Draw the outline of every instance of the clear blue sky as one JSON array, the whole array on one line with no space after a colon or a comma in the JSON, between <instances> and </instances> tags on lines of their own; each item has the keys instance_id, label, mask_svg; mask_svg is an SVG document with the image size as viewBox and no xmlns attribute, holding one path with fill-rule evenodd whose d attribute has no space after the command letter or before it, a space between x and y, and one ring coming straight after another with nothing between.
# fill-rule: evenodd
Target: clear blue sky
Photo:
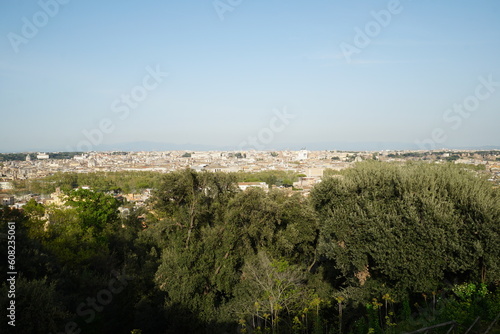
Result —
<instances>
[{"instance_id":1,"label":"clear blue sky","mask_svg":"<svg viewBox=\"0 0 500 334\"><path fill-rule=\"evenodd\" d=\"M465 146L500 145L500 85L473 107L468 117L445 110L466 101L473 103L480 77L500 82L500 2L496 0L480 1L400 1L399 13L391 14L390 22L384 26L378 24L370 13L388 9L390 1L336 1L326 0L304 1L264 0L219 0L233 9L223 13L221 19L212 1L120 1L72 0L60 6L52 17L45 13L37 1L5 0L0 3L0 152L67 149L77 147L85 138L82 132L98 128L103 119L111 120L113 130L103 134L101 142L91 148L97 150L110 144L141 141L236 146L251 135L256 136L270 126L274 116L273 109L286 107L295 118L273 133L273 139L265 142L266 148L292 143L299 145L320 142L376 142L409 143L430 138L434 129L440 129L438 146L456 147ZM123 113L114 113L111 105L142 82L148 74L148 65L152 70L158 66L170 74L122 119ZM343 55L341 45L347 43L355 47L356 27L364 31L367 25L380 29L372 32L369 45L358 48L349 63ZM40 25L36 36L26 35L26 22ZM23 42L12 42L14 35L24 38ZM50 4L57 0L41 0Z\"/></svg>"}]
</instances>

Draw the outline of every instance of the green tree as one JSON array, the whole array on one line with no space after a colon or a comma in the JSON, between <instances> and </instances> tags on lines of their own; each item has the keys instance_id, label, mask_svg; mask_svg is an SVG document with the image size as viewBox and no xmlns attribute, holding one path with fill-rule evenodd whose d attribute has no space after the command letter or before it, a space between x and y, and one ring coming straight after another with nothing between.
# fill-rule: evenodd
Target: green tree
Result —
<instances>
[{"instance_id":1,"label":"green tree","mask_svg":"<svg viewBox=\"0 0 500 334\"><path fill-rule=\"evenodd\" d=\"M213 323L212 329L217 332L219 322L235 325L232 311L236 287L242 279L242 268L245 262L261 250L265 250L277 258L282 258L305 272L311 267L315 260L315 245L317 237L317 228L313 212L302 196L290 196L280 191L265 192L261 189L249 189L243 192L237 190L234 175L214 173L197 173L188 170L165 175L164 183L155 194L153 201L158 215L162 218L150 227L162 231L165 246L155 279L158 288L167 293L167 308L187 309L193 315L192 322L193 326L198 323L194 319ZM191 327L191 331L200 330Z\"/></svg>"},{"instance_id":2,"label":"green tree","mask_svg":"<svg viewBox=\"0 0 500 334\"><path fill-rule=\"evenodd\" d=\"M83 230L91 229L97 234L102 232L109 225L118 221L118 207L120 206L120 202L112 196L99 192L87 189L79 189L68 192L66 204L74 208L80 220Z\"/></svg>"},{"instance_id":3,"label":"green tree","mask_svg":"<svg viewBox=\"0 0 500 334\"><path fill-rule=\"evenodd\" d=\"M498 277L500 268L497 260L500 255L499 239L500 233L499 228L500 210L497 191L484 179L469 171L453 165L438 165L418 164L399 165L369 161L343 172L341 177L326 179L314 189L311 195L313 204L319 216L321 229L320 252L334 261L348 279L352 296L360 301L367 301L369 296L360 292L383 294L391 289L401 297L408 292L434 291L441 286L444 278L462 281L473 281L494 282Z\"/></svg>"},{"instance_id":4,"label":"green tree","mask_svg":"<svg viewBox=\"0 0 500 334\"><path fill-rule=\"evenodd\" d=\"M44 216L45 212L45 207L34 199L30 199L23 207L23 210L27 215L40 218L40 217Z\"/></svg>"},{"instance_id":5,"label":"green tree","mask_svg":"<svg viewBox=\"0 0 500 334\"><path fill-rule=\"evenodd\" d=\"M188 248L193 234L199 232L204 225L212 222L215 216L219 213L217 209L221 207L226 200L236 193L236 188L233 176L221 173L197 173L189 169L177 172L171 173L164 176L162 183L156 191L154 196L153 203L154 207L162 218L167 219L185 233L181 233L185 241L185 247Z\"/></svg>"},{"instance_id":6,"label":"green tree","mask_svg":"<svg viewBox=\"0 0 500 334\"><path fill-rule=\"evenodd\" d=\"M118 208L120 204L114 197L106 194L85 189L68 191L66 204L68 207L49 207L49 221L43 243L62 263L71 266L76 266L89 263L93 261L98 262L97 258L103 261L108 255L108 245L110 238L119 228Z\"/></svg>"},{"instance_id":7,"label":"green tree","mask_svg":"<svg viewBox=\"0 0 500 334\"><path fill-rule=\"evenodd\" d=\"M307 299L308 293L305 283L305 272L300 267L292 265L287 260L272 260L263 252L259 252L257 256L248 258L242 270L244 279L236 290L237 297L236 308L236 312L243 319L251 316L252 320L248 320L252 325L253 328L270 326L273 332L278 332L278 327L281 320L286 320L290 321L296 315L300 314L303 309L307 306Z\"/></svg>"},{"instance_id":8,"label":"green tree","mask_svg":"<svg viewBox=\"0 0 500 334\"><path fill-rule=\"evenodd\" d=\"M22 276L18 276L16 280L16 296L15 300L16 312L15 327L7 326L7 320L2 321L0 327L3 333L11 333L13 328L23 328L20 332L27 333L44 333L57 332L59 328L63 327L65 321L68 317L69 313L61 302L62 298L56 290L56 284L48 282L47 278L29 280ZM3 310L7 309L9 301L7 297L8 288L6 283L2 283L0 298L0 304Z\"/></svg>"}]
</instances>

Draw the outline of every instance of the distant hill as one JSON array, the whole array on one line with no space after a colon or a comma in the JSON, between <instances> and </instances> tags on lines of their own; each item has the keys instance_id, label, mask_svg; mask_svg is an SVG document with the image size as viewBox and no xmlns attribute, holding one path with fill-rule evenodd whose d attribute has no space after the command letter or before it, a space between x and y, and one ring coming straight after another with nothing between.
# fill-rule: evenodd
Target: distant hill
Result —
<instances>
[{"instance_id":1,"label":"distant hill","mask_svg":"<svg viewBox=\"0 0 500 334\"><path fill-rule=\"evenodd\" d=\"M298 150L305 149L313 151L326 150L359 151L407 150L420 150L419 146L413 143L385 142L311 142L307 143L277 143L266 146L263 150ZM197 151L237 151L241 149L235 145L211 145L192 143L185 143L181 144L175 143L167 143L144 141L131 142L112 144L103 144L95 147L96 151L174 151L178 150ZM482 146L473 146L455 147L443 146L442 149L484 150L500 150L500 145L486 145ZM5 150L0 152L1 153L34 152L65 152L64 149L54 147L41 149L29 149L17 152Z\"/></svg>"}]
</instances>

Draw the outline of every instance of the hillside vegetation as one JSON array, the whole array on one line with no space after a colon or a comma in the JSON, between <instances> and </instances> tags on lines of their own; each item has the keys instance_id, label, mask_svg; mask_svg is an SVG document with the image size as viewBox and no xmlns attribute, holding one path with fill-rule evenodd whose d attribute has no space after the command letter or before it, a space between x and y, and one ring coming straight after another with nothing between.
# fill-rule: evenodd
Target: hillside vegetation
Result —
<instances>
[{"instance_id":1,"label":"hillside vegetation","mask_svg":"<svg viewBox=\"0 0 500 334\"><path fill-rule=\"evenodd\" d=\"M69 327L87 333L402 333L449 321L456 321L455 333L463 333L480 316L470 333L483 333L500 312L500 192L475 171L450 164L411 163L403 165L368 161L324 178L306 198L299 192L272 189L268 192L254 187L240 192L236 182L245 180L262 181L277 185L289 184L297 176L291 173L256 175L179 171L166 174L141 173L77 175L61 174L26 185L48 193L59 187L66 193L66 206L41 205L32 200L21 211L0 207L0 233L7 235L7 222L16 222L18 280L16 293L17 323L25 333L62 333ZM129 214L121 214L119 208L125 204L111 194L112 190L133 192L153 187L153 195L144 207L131 207ZM4 281L1 286L0 305L7 309L7 285ZM1 247L1 258L7 259L7 248ZM91 186L91 190L73 188L83 184ZM446 333L448 326L433 331ZM3 260L0 271L8 272ZM3 320L0 331L8 332ZM499 329L498 323L491 332Z\"/></svg>"}]
</instances>

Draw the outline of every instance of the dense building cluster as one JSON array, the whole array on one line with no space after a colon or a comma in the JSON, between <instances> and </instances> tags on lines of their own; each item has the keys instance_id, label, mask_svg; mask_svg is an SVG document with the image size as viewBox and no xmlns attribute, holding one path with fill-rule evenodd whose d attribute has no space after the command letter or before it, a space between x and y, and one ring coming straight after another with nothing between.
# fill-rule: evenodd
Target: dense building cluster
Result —
<instances>
[{"instance_id":1,"label":"dense building cluster","mask_svg":"<svg viewBox=\"0 0 500 334\"><path fill-rule=\"evenodd\" d=\"M294 189L306 194L323 178L325 171L339 171L365 160L376 160L389 162L423 161L439 163L450 162L475 166L486 173L490 173L489 179L496 184L500 183L500 150L486 151L441 150L431 151L365 151L361 152L349 151L310 151L306 150L294 151L253 151L244 152L230 151L217 151L111 152L36 153L14 154L0 154L0 178L1 204L6 205L22 206L35 194L12 195L15 182L25 180L38 180L59 173L136 172L138 171L166 173L188 168L198 171L235 173L244 172L282 171L295 173L300 176L293 184ZM240 189L244 190L249 187L268 188L263 182L241 182ZM147 194L123 194L132 201L141 202L147 198ZM57 193L50 196L35 197L41 202L52 202ZM18 159L24 157L23 161Z\"/></svg>"}]
</instances>

